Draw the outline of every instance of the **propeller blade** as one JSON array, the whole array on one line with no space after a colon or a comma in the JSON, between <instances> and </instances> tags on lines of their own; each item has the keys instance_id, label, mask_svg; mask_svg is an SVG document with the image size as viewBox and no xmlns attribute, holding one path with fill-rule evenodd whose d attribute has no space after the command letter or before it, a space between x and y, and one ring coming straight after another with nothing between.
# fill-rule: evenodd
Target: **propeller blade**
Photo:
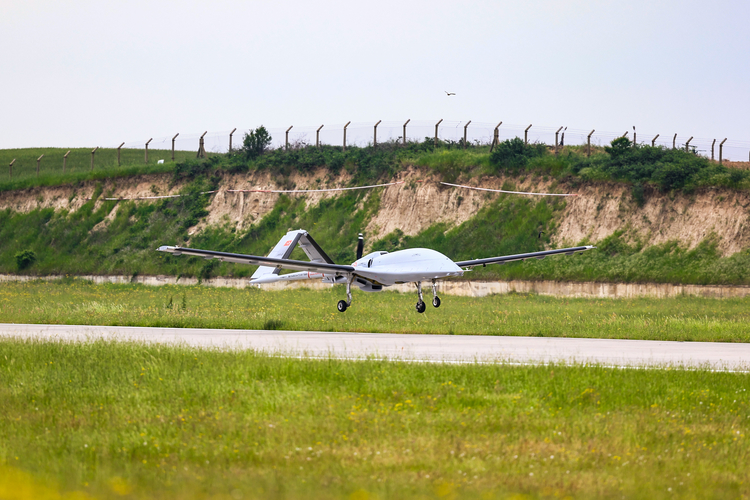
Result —
<instances>
[{"instance_id":1,"label":"propeller blade","mask_svg":"<svg viewBox=\"0 0 750 500\"><path fill-rule=\"evenodd\" d=\"M362 233L359 233L357 247L356 258L357 260L361 258L363 254L364 245L364 241Z\"/></svg>"}]
</instances>

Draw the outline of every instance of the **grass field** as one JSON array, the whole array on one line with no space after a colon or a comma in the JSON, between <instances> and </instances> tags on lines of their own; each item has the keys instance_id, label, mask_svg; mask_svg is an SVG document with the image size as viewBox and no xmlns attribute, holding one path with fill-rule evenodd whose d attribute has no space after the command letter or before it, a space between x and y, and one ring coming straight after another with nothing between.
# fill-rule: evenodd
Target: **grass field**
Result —
<instances>
[{"instance_id":1,"label":"grass field","mask_svg":"<svg viewBox=\"0 0 750 500\"><path fill-rule=\"evenodd\" d=\"M122 176L168 172L174 170L175 163L171 161L171 150L149 150L149 163L145 163L144 149L121 149L121 166L117 165L117 149L101 148L96 151L93 172L91 168L91 153L93 148L46 148L0 149L0 191L5 191L33 186L46 186L67 184L86 180ZM191 151L175 151L175 162L196 158L196 153ZM63 156L70 151L66 164L66 169L63 174ZM39 165L39 175L37 176L37 159L44 154ZM11 179L9 163L14 160ZM159 159L165 160L164 164L156 164Z\"/></svg>"},{"instance_id":2,"label":"grass field","mask_svg":"<svg viewBox=\"0 0 750 500\"><path fill-rule=\"evenodd\" d=\"M379 498L746 498L750 493L750 403L747 374L670 370L624 370L577 366L429 365L374 361L301 360L270 357L251 351L233 352L110 342L72 343L2 339L0 349L0 498L91 498Z\"/></svg>"},{"instance_id":3,"label":"grass field","mask_svg":"<svg viewBox=\"0 0 750 500\"><path fill-rule=\"evenodd\" d=\"M429 307L423 315L415 312L416 295L387 292L367 294L354 290L354 304L344 315L336 310L336 303L346 294L343 285L322 291L305 290L264 291L252 287L244 290L193 286L94 285L84 281L68 280L64 282L5 283L0 285L0 322L13 323L74 324L248 329L271 329L368 332L499 335L638 339L657 340L750 342L750 299L709 299L686 297L672 299L592 300L513 294L477 298L444 296L440 309Z\"/></svg>"}]
</instances>

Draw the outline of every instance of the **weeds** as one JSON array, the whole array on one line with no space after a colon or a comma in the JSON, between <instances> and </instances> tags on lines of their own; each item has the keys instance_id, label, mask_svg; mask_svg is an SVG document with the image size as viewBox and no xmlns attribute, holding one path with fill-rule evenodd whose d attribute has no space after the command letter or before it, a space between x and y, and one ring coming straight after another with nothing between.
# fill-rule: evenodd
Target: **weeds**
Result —
<instances>
[{"instance_id":1,"label":"weeds","mask_svg":"<svg viewBox=\"0 0 750 500\"><path fill-rule=\"evenodd\" d=\"M620 370L597 366L536 366L423 364L398 362L289 359L250 351L205 350L186 347L98 341L75 343L3 339L0 344L2 406L0 410L0 491L23 491L34 497L161 498L467 498L500 499L514 496L595 498L610 497L675 498L696 493L715 498L739 498L750 494L749 404L746 374L674 370Z\"/></svg>"},{"instance_id":2,"label":"weeds","mask_svg":"<svg viewBox=\"0 0 750 500\"><path fill-rule=\"evenodd\" d=\"M200 287L121 285L96 285L76 280L67 284L51 282L21 283L5 283L0 286L0 323L82 324L190 328L279 329L317 331L341 331L473 335L487 335L638 339L659 340L750 342L747 326L749 299L708 299L691 297L657 300L647 298L628 300L606 300L555 298L530 294L508 294L480 298L445 296L439 309L430 308L423 314L414 313L415 294L401 294L396 292L366 293L355 290L353 310L338 314L335 305L346 293L342 285L319 291L296 289L272 292L251 288L242 290Z\"/></svg>"}]
</instances>

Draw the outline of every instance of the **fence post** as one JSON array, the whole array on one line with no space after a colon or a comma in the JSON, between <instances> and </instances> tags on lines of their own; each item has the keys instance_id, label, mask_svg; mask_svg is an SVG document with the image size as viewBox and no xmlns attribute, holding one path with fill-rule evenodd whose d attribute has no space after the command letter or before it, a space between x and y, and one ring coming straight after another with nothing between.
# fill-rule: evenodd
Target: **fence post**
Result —
<instances>
[{"instance_id":1,"label":"fence post","mask_svg":"<svg viewBox=\"0 0 750 500\"><path fill-rule=\"evenodd\" d=\"M10 162L9 166L9 170L10 178L12 178L12 167L16 160L15 158Z\"/></svg>"},{"instance_id":2,"label":"fence post","mask_svg":"<svg viewBox=\"0 0 750 500\"><path fill-rule=\"evenodd\" d=\"M117 158L118 168L121 164L121 160L120 153L121 147L125 144L123 141L117 149Z\"/></svg>"},{"instance_id":3,"label":"fence post","mask_svg":"<svg viewBox=\"0 0 750 500\"><path fill-rule=\"evenodd\" d=\"M175 159L175 142L176 138L180 135L179 134L178 132L172 139L172 144L171 159L174 163Z\"/></svg>"},{"instance_id":4,"label":"fence post","mask_svg":"<svg viewBox=\"0 0 750 500\"><path fill-rule=\"evenodd\" d=\"M40 164L42 157L43 159L44 154L43 154L37 158L37 162L36 175L38 178L40 168Z\"/></svg>"},{"instance_id":5,"label":"fence post","mask_svg":"<svg viewBox=\"0 0 750 500\"><path fill-rule=\"evenodd\" d=\"M98 147L95 147L91 152L91 171L93 171L94 167L94 157L95 153L98 149Z\"/></svg>"},{"instance_id":6,"label":"fence post","mask_svg":"<svg viewBox=\"0 0 750 500\"><path fill-rule=\"evenodd\" d=\"M463 149L466 149L467 145L467 129L469 125L471 122L471 120L470 120L465 124L464 128L463 145Z\"/></svg>"},{"instance_id":7,"label":"fence post","mask_svg":"<svg viewBox=\"0 0 750 500\"><path fill-rule=\"evenodd\" d=\"M410 119L406 119L408 120L403 124L403 132L402 143L405 147L406 143L406 129L407 125L410 121Z\"/></svg>"},{"instance_id":8,"label":"fence post","mask_svg":"<svg viewBox=\"0 0 750 500\"><path fill-rule=\"evenodd\" d=\"M627 131L621 136L619 137L621 138L626 138L628 134L628 131Z\"/></svg>"},{"instance_id":9,"label":"fence post","mask_svg":"<svg viewBox=\"0 0 750 500\"><path fill-rule=\"evenodd\" d=\"M379 120L374 126L374 138L373 145L376 146L377 146L377 127L381 122L383 120Z\"/></svg>"},{"instance_id":10,"label":"fence post","mask_svg":"<svg viewBox=\"0 0 750 500\"><path fill-rule=\"evenodd\" d=\"M591 151L591 147L590 143L591 137L595 131L595 129L594 129L588 134L587 139L587 157L590 157Z\"/></svg>"},{"instance_id":11,"label":"fence post","mask_svg":"<svg viewBox=\"0 0 750 500\"><path fill-rule=\"evenodd\" d=\"M289 139L288 141L289 131L294 127L292 126L291 126L286 130L285 135L285 149L288 149L289 147Z\"/></svg>"},{"instance_id":12,"label":"fence post","mask_svg":"<svg viewBox=\"0 0 750 500\"><path fill-rule=\"evenodd\" d=\"M711 160L714 161L714 148L716 140L717 139L713 139L711 147Z\"/></svg>"},{"instance_id":13,"label":"fence post","mask_svg":"<svg viewBox=\"0 0 750 500\"><path fill-rule=\"evenodd\" d=\"M490 149L490 152L492 152L494 148L497 144L499 141L499 127L503 124L502 120L494 129L493 136L493 138Z\"/></svg>"},{"instance_id":14,"label":"fence post","mask_svg":"<svg viewBox=\"0 0 750 500\"><path fill-rule=\"evenodd\" d=\"M438 132L439 124L444 120L442 119L441 119L436 123L435 128L434 147L437 147L438 145Z\"/></svg>"},{"instance_id":15,"label":"fence post","mask_svg":"<svg viewBox=\"0 0 750 500\"><path fill-rule=\"evenodd\" d=\"M233 134L237 129L236 127L230 132L229 137L229 153L232 153L232 142Z\"/></svg>"},{"instance_id":16,"label":"fence post","mask_svg":"<svg viewBox=\"0 0 750 500\"><path fill-rule=\"evenodd\" d=\"M343 151L347 150L346 149L346 142L347 128L351 122L350 120L347 124L344 125L343 132Z\"/></svg>"},{"instance_id":17,"label":"fence post","mask_svg":"<svg viewBox=\"0 0 750 500\"><path fill-rule=\"evenodd\" d=\"M634 131L633 140L633 147L637 146L636 145L637 139L636 129L634 125L633 127L633 133Z\"/></svg>"},{"instance_id":18,"label":"fence post","mask_svg":"<svg viewBox=\"0 0 750 500\"><path fill-rule=\"evenodd\" d=\"M726 142L727 138L724 138L721 142L719 146L719 164L722 165L723 161L723 144Z\"/></svg>"},{"instance_id":19,"label":"fence post","mask_svg":"<svg viewBox=\"0 0 750 500\"><path fill-rule=\"evenodd\" d=\"M677 133L675 133L673 139L673 149L676 149L676 141Z\"/></svg>"},{"instance_id":20,"label":"fence post","mask_svg":"<svg viewBox=\"0 0 750 500\"><path fill-rule=\"evenodd\" d=\"M148 164L148 146L149 144L152 140L152 138L150 138L145 144L144 163Z\"/></svg>"},{"instance_id":21,"label":"fence post","mask_svg":"<svg viewBox=\"0 0 750 500\"><path fill-rule=\"evenodd\" d=\"M657 134L652 140L652 147L655 147L655 142L657 138L658 138L660 134Z\"/></svg>"},{"instance_id":22,"label":"fence post","mask_svg":"<svg viewBox=\"0 0 750 500\"><path fill-rule=\"evenodd\" d=\"M563 129L563 126L561 126L555 133L555 147L554 151L556 156L558 153L558 136L559 132Z\"/></svg>"},{"instance_id":23,"label":"fence post","mask_svg":"<svg viewBox=\"0 0 750 500\"><path fill-rule=\"evenodd\" d=\"M527 144L528 142L527 138L528 136L528 131L532 126L532 124L531 124L525 129L524 144Z\"/></svg>"},{"instance_id":24,"label":"fence post","mask_svg":"<svg viewBox=\"0 0 750 500\"><path fill-rule=\"evenodd\" d=\"M205 157L204 137L207 133L207 131L203 131L205 132L200 136L199 141L199 147L197 155L197 158L205 158Z\"/></svg>"},{"instance_id":25,"label":"fence post","mask_svg":"<svg viewBox=\"0 0 750 500\"><path fill-rule=\"evenodd\" d=\"M694 138L693 137L692 135L687 141L685 145L685 151L688 152L689 152L689 145L690 141Z\"/></svg>"},{"instance_id":26,"label":"fence post","mask_svg":"<svg viewBox=\"0 0 750 500\"><path fill-rule=\"evenodd\" d=\"M63 157L63 173L65 173L66 169L66 164L67 158L71 151L69 150Z\"/></svg>"},{"instance_id":27,"label":"fence post","mask_svg":"<svg viewBox=\"0 0 750 500\"><path fill-rule=\"evenodd\" d=\"M321 125L316 131L316 148L319 147L319 133L321 129L322 129L324 125Z\"/></svg>"}]
</instances>

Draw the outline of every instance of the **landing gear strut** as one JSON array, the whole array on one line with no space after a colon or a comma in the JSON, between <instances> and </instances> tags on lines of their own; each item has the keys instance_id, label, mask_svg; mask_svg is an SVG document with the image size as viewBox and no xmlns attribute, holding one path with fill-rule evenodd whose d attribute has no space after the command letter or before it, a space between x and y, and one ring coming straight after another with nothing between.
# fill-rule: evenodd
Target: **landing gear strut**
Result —
<instances>
[{"instance_id":1,"label":"landing gear strut","mask_svg":"<svg viewBox=\"0 0 750 500\"><path fill-rule=\"evenodd\" d=\"M423 300L421 282L417 282L416 284L418 293L418 299L419 299L416 305L416 311L419 313L424 313L426 309L426 306Z\"/></svg>"},{"instance_id":2,"label":"landing gear strut","mask_svg":"<svg viewBox=\"0 0 750 500\"><path fill-rule=\"evenodd\" d=\"M347 301L341 300L338 302L337 307L338 311L343 313L352 303L351 284L352 276L347 276L346 290L347 296Z\"/></svg>"},{"instance_id":3,"label":"landing gear strut","mask_svg":"<svg viewBox=\"0 0 750 500\"><path fill-rule=\"evenodd\" d=\"M437 285L436 280L432 280L432 286L433 298L432 305L436 308L440 307L441 301L439 297L438 298L437 289Z\"/></svg>"}]
</instances>

